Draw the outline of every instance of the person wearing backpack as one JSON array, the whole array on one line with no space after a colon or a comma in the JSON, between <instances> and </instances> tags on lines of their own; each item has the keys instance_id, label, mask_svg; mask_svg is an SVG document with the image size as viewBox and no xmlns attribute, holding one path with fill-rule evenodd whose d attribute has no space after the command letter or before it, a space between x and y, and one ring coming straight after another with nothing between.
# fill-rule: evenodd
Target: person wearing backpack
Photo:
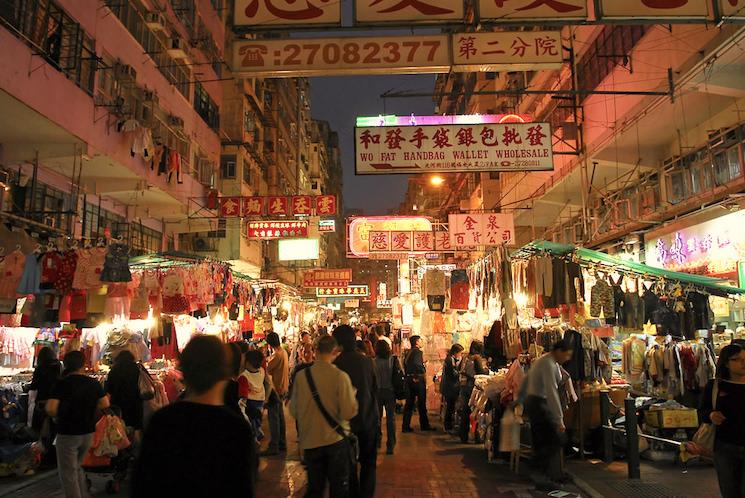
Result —
<instances>
[{"instance_id":1,"label":"person wearing backpack","mask_svg":"<svg viewBox=\"0 0 745 498\"><path fill-rule=\"evenodd\" d=\"M405 378L397 357L391 355L390 345L385 340L379 340L376 345L375 369L378 381L378 406L381 422L378 429L378 437L377 444L380 448L382 444L382 425L383 411L385 408L387 437L386 454L393 455L396 442L395 414L396 400L405 398Z\"/></svg>"},{"instance_id":2,"label":"person wearing backpack","mask_svg":"<svg viewBox=\"0 0 745 498\"><path fill-rule=\"evenodd\" d=\"M488 365L486 360L483 356L483 343L477 340L473 340L469 349L469 355L461 362L460 375L460 396L462 399L462 408L460 426L460 438L463 443L467 443L469 438L470 426L470 419L471 411L469 402L475 385L475 375L485 375L489 373Z\"/></svg>"}]
</instances>

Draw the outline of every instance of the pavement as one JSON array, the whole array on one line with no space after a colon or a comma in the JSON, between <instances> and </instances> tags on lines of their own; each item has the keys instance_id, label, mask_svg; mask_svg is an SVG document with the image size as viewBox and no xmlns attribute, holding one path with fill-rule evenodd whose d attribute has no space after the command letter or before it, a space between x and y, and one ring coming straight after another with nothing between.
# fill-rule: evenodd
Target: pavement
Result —
<instances>
[{"instance_id":1,"label":"pavement","mask_svg":"<svg viewBox=\"0 0 745 498\"><path fill-rule=\"evenodd\" d=\"M394 455L386 455L384 449L378 453L377 486L376 496L391 498L532 498L548 496L546 492L537 491L531 481L525 476L519 476L512 473L506 463L489 463L484 449L479 445L464 445L458 440L441 432L415 432L397 435L398 441ZM258 488L258 496L265 498L278 498L301 497L305 494L306 477L304 469L300 463L293 423L288 419L288 432L289 452L281 457L262 458ZM29 498L36 497L63 498L57 475L55 471L21 479L0 480L0 497ZM108 496L105 491L106 480L93 475L91 496L95 498ZM589 496L570 484L568 498ZM129 492L126 480L119 496L128 496Z\"/></svg>"}]
</instances>

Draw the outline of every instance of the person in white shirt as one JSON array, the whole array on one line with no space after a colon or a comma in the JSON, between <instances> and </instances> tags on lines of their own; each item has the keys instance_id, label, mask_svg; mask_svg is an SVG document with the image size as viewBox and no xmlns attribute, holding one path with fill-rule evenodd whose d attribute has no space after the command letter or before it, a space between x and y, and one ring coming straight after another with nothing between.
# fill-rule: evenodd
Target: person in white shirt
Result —
<instances>
[{"instance_id":1,"label":"person in white shirt","mask_svg":"<svg viewBox=\"0 0 745 498\"><path fill-rule=\"evenodd\" d=\"M246 416L253 427L256 435L257 441L262 441L264 435L262 428L262 420L264 404L267 400L272 388L270 378L262 366L264 355L260 350L250 350L246 352L246 369L242 372L238 378L238 387L240 403L244 405Z\"/></svg>"},{"instance_id":2,"label":"person in white shirt","mask_svg":"<svg viewBox=\"0 0 745 498\"><path fill-rule=\"evenodd\" d=\"M535 464L539 472L554 482L562 480L560 461L560 455L564 442L564 434L566 430L562 405L559 390L562 383L561 365L570 360L573 354L573 349L570 342L560 341L553 345L552 351L532 363L522 386L519 400L524 401L524 414L530 419Z\"/></svg>"}]
</instances>

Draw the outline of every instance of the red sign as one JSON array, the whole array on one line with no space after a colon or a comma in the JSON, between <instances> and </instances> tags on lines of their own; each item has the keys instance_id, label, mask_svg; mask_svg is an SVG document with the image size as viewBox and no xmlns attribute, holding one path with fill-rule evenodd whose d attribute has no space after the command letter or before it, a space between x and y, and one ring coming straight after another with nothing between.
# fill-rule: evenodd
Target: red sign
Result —
<instances>
[{"instance_id":1,"label":"red sign","mask_svg":"<svg viewBox=\"0 0 745 498\"><path fill-rule=\"evenodd\" d=\"M303 195L299 196L292 196L292 213L295 215L310 215L312 208L312 197L308 195Z\"/></svg>"},{"instance_id":2,"label":"red sign","mask_svg":"<svg viewBox=\"0 0 745 498\"><path fill-rule=\"evenodd\" d=\"M298 221L252 221L248 223L248 238L268 239L291 238L304 238L308 236L308 222L304 220Z\"/></svg>"},{"instance_id":3,"label":"red sign","mask_svg":"<svg viewBox=\"0 0 745 498\"><path fill-rule=\"evenodd\" d=\"M224 197L220 199L220 217L233 217L240 216L241 212L241 197Z\"/></svg>"},{"instance_id":4,"label":"red sign","mask_svg":"<svg viewBox=\"0 0 745 498\"><path fill-rule=\"evenodd\" d=\"M336 195L320 195L316 197L316 214L320 216L321 215L337 215Z\"/></svg>"},{"instance_id":5,"label":"red sign","mask_svg":"<svg viewBox=\"0 0 745 498\"><path fill-rule=\"evenodd\" d=\"M245 197L243 203L243 216L258 216L263 214L264 210L264 197Z\"/></svg>"},{"instance_id":6,"label":"red sign","mask_svg":"<svg viewBox=\"0 0 745 498\"><path fill-rule=\"evenodd\" d=\"M320 287L325 288L342 287L348 285L352 279L352 269L316 269L308 271L304 275L304 287Z\"/></svg>"},{"instance_id":7,"label":"red sign","mask_svg":"<svg viewBox=\"0 0 745 498\"><path fill-rule=\"evenodd\" d=\"M220 217L239 217L262 216L266 214L273 216L301 215L306 216L312 215L314 208L317 215L336 215L337 211L336 195L321 195L317 196L303 195L289 197L285 196L275 196L221 197L219 201Z\"/></svg>"}]
</instances>

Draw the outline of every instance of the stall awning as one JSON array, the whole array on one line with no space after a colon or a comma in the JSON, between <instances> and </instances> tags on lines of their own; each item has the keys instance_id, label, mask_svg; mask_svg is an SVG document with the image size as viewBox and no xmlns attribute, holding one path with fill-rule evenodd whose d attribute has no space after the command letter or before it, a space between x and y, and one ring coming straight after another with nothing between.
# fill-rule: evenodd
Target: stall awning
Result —
<instances>
[{"instance_id":1,"label":"stall awning","mask_svg":"<svg viewBox=\"0 0 745 498\"><path fill-rule=\"evenodd\" d=\"M130 268L145 269L166 268L195 265L209 260L203 256L196 255L178 251L167 251L169 252L153 253L130 258L129 264Z\"/></svg>"},{"instance_id":2,"label":"stall awning","mask_svg":"<svg viewBox=\"0 0 745 498\"><path fill-rule=\"evenodd\" d=\"M727 285L726 280L704 276L672 271L654 267L626 260L600 252L575 246L544 241L534 241L521 248L513 255L517 258L526 257L538 253L544 253L559 257L572 255L577 262L586 266L593 265L604 267L609 270L633 273L642 277L662 279L688 285L693 285L716 295L725 296L731 294L745 294L745 290Z\"/></svg>"}]
</instances>

